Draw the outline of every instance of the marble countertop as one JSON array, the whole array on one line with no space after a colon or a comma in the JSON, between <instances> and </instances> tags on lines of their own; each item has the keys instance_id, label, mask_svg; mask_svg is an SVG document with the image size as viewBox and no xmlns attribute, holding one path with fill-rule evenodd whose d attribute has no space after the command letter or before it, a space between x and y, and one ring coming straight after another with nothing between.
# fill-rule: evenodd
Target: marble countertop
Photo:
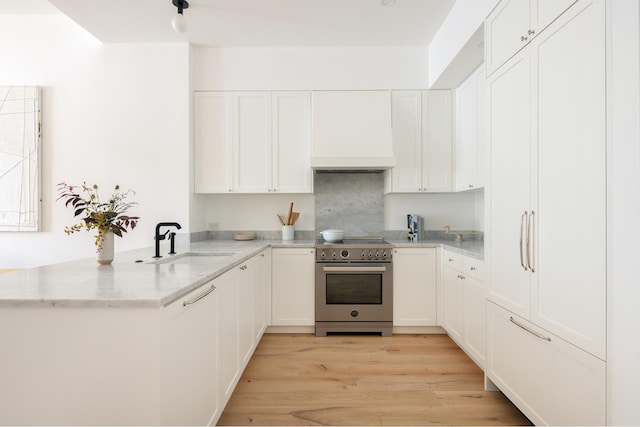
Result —
<instances>
[{"instance_id":1,"label":"marble countertop","mask_svg":"<svg viewBox=\"0 0 640 427\"><path fill-rule=\"evenodd\" d=\"M478 259L483 260L484 258L484 241L480 240L466 240L461 242L457 242L453 240L441 240L431 239L415 242L403 239L384 239L391 243L396 247L442 247L445 249Z\"/></svg>"},{"instance_id":2,"label":"marble countertop","mask_svg":"<svg viewBox=\"0 0 640 427\"><path fill-rule=\"evenodd\" d=\"M208 257L206 264L196 258L191 262L169 263L156 263L152 257L153 247L116 253L114 262L110 265L99 265L94 258L90 258L0 274L0 307L162 307L210 281L269 247L313 247L316 240L297 240L291 241L269 240L236 241L230 240L211 240L178 246L176 257L186 253L207 253L224 252L232 255ZM471 240L460 243L449 241L430 240L414 243L404 240L389 240L398 247L441 247L477 258L483 257L482 241ZM160 262L170 257L165 255Z\"/></svg>"}]
</instances>

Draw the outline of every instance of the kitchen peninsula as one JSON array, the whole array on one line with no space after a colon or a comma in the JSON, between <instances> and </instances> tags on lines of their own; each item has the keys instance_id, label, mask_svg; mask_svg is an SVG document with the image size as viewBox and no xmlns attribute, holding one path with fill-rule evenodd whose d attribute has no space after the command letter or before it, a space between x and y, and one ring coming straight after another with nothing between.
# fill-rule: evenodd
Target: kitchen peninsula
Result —
<instances>
[{"instance_id":1,"label":"kitchen peninsula","mask_svg":"<svg viewBox=\"0 0 640 427\"><path fill-rule=\"evenodd\" d=\"M313 250L314 241L296 240L290 242L263 240L242 242L213 240L181 246L173 258L167 256L154 263L152 248L117 253L113 265L98 265L93 258L0 274L0 322L13 328L2 328L0 338L4 346L0 366L2 379L0 425L96 425L148 425L207 424L216 422L260 339L271 321L271 250L294 248ZM446 242L447 249L481 255L481 245L477 240L462 243ZM427 241L414 244L395 240L395 247L442 247L441 241Z\"/></svg>"}]
</instances>

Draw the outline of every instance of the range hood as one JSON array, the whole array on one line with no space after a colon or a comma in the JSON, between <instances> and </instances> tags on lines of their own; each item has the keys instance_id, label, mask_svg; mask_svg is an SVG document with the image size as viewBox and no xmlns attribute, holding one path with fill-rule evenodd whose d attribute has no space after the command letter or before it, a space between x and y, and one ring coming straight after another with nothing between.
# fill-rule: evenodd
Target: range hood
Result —
<instances>
[{"instance_id":1,"label":"range hood","mask_svg":"<svg viewBox=\"0 0 640 427\"><path fill-rule=\"evenodd\" d=\"M387 90L375 90L371 91L314 91L312 95L312 145L311 168L318 170L340 170L344 171L369 170L382 170L392 168L395 164L392 139L391 118L391 92Z\"/></svg>"},{"instance_id":2,"label":"range hood","mask_svg":"<svg viewBox=\"0 0 640 427\"><path fill-rule=\"evenodd\" d=\"M311 167L316 170L321 171L379 171L392 168L395 164L395 158L391 157L313 157L311 160Z\"/></svg>"}]
</instances>

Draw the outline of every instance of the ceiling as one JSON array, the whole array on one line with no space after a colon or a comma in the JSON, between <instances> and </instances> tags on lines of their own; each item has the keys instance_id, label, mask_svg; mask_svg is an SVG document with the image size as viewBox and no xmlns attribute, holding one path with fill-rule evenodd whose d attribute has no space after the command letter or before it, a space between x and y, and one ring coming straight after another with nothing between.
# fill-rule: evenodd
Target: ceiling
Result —
<instances>
[{"instance_id":1,"label":"ceiling","mask_svg":"<svg viewBox=\"0 0 640 427\"><path fill-rule=\"evenodd\" d=\"M385 7L380 0L189 0L190 7L183 12L188 24L188 31L181 34L173 31L170 22L178 9L168 0L0 0L0 14L25 13L56 13L56 8L79 24L101 41L109 43L131 42L152 43L189 42L196 45L224 47L274 47L317 46L333 47L342 46L428 46L456 0L395 0L394 4Z\"/></svg>"}]
</instances>

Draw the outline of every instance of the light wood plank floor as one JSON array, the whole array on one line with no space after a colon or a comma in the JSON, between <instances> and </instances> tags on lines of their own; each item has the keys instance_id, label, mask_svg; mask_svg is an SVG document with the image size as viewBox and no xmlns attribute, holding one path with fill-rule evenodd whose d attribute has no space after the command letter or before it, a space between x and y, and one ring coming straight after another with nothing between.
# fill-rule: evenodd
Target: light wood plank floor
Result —
<instances>
[{"instance_id":1,"label":"light wood plank floor","mask_svg":"<svg viewBox=\"0 0 640 427\"><path fill-rule=\"evenodd\" d=\"M324 337L302 334L265 334L248 365L217 425L388 425L405 426L428 425L530 425L529 421L499 392L484 392L482 372L447 335L397 335L390 337L359 335L335 335Z\"/></svg>"}]
</instances>

